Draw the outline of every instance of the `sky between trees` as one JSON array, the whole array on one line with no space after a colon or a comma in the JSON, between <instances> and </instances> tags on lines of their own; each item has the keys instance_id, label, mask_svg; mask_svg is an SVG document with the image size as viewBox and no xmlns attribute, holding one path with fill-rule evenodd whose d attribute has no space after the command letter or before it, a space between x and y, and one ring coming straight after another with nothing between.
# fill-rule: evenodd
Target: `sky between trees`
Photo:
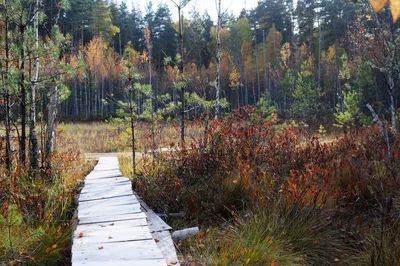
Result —
<instances>
[{"instance_id":1,"label":"sky between trees","mask_svg":"<svg viewBox=\"0 0 400 266\"><path fill-rule=\"evenodd\" d=\"M210 16L212 20L216 21L217 17L217 10L215 0L191 0L187 7L185 7L184 14L187 16L190 11L194 9L202 14L206 11ZM238 16L243 8L246 9L250 9L254 8L257 4L257 0L224 0L221 4L223 10L233 14L233 15ZM158 6L161 3L166 3L170 8L173 20L176 21L178 20L178 13L175 6L171 0L153 0L152 2L154 7ZM148 3L148 0L144 1L140 0L114 0L114 2L120 3L126 1L126 2L130 9L133 6L140 6L143 11Z\"/></svg>"}]
</instances>

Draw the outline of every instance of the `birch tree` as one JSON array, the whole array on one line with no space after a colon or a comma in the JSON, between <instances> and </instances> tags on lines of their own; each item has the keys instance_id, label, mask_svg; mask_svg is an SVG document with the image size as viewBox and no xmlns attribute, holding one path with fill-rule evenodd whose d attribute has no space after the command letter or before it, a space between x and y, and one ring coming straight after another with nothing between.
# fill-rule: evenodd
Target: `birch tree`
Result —
<instances>
[{"instance_id":1,"label":"birch tree","mask_svg":"<svg viewBox=\"0 0 400 266\"><path fill-rule=\"evenodd\" d=\"M38 82L39 68L39 0L37 0L34 11L34 28L33 26L34 34L34 58L33 73L31 81L30 106L30 132L31 156L31 169L38 169L39 165L39 148L36 130L36 90Z\"/></svg>"}]
</instances>

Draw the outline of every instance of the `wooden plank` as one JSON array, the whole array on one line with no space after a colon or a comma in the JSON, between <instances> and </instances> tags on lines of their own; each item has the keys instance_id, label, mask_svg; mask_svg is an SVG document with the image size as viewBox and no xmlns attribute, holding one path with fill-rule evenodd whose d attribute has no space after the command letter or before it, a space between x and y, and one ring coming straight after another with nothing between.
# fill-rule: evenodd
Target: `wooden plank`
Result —
<instances>
[{"instance_id":1,"label":"wooden plank","mask_svg":"<svg viewBox=\"0 0 400 266\"><path fill-rule=\"evenodd\" d=\"M140 206L140 204L131 204L125 205L109 206L101 204L100 205L96 205L88 206L85 208L80 208L78 213L80 217L84 216L100 214L105 215L117 215L127 213L136 213L141 211Z\"/></svg>"},{"instance_id":2,"label":"wooden plank","mask_svg":"<svg viewBox=\"0 0 400 266\"><path fill-rule=\"evenodd\" d=\"M158 240L156 243L158 247L163 255L164 258L168 265L172 265L179 266L179 261L174 243L171 237L171 233L168 231L160 231L156 232L152 232L153 239L154 238Z\"/></svg>"},{"instance_id":3,"label":"wooden plank","mask_svg":"<svg viewBox=\"0 0 400 266\"><path fill-rule=\"evenodd\" d=\"M119 221L133 220L137 219L146 218L146 216L143 212L139 212L141 213L127 214L111 216L99 215L87 216L79 217L79 224L101 223Z\"/></svg>"},{"instance_id":4,"label":"wooden plank","mask_svg":"<svg viewBox=\"0 0 400 266\"><path fill-rule=\"evenodd\" d=\"M137 205L126 205L124 206L110 206L102 208L99 209L97 206L95 207L84 209L80 209L78 213L80 218L84 217L93 216L115 216L127 214L131 214L140 213L141 211L139 206Z\"/></svg>"},{"instance_id":5,"label":"wooden plank","mask_svg":"<svg viewBox=\"0 0 400 266\"><path fill-rule=\"evenodd\" d=\"M76 262L104 262L108 261L110 266L115 261L131 261L131 265L142 265L133 263L138 260L157 260L162 259L163 261L163 256L158 248L155 243L151 238L150 240L136 241L127 242L103 243L86 244L81 246L77 245L73 247L72 252L73 255L72 260ZM164 261L164 266L166 265L165 260Z\"/></svg>"},{"instance_id":6,"label":"wooden plank","mask_svg":"<svg viewBox=\"0 0 400 266\"><path fill-rule=\"evenodd\" d=\"M100 227L95 226L87 227L78 226L74 236L74 242L78 244L88 244L121 242L125 241L129 241L148 240L153 238L147 226L135 227L116 226L110 227Z\"/></svg>"},{"instance_id":7,"label":"wooden plank","mask_svg":"<svg viewBox=\"0 0 400 266\"><path fill-rule=\"evenodd\" d=\"M86 177L84 186L78 200L78 225L74 233L72 251L72 266L85 265L103 265L122 266L127 265L150 266L166 266L163 254L154 240L148 225L148 218L143 211L143 208L133 193L130 180L122 176L119 170L117 158L100 158L98 163L94 170Z\"/></svg>"},{"instance_id":8,"label":"wooden plank","mask_svg":"<svg viewBox=\"0 0 400 266\"><path fill-rule=\"evenodd\" d=\"M98 190L112 186L125 186L132 187L131 181L127 179L126 180L116 181L115 180L102 183L98 182L88 183L86 185L82 190L81 193L84 193L88 191Z\"/></svg>"},{"instance_id":9,"label":"wooden plank","mask_svg":"<svg viewBox=\"0 0 400 266\"><path fill-rule=\"evenodd\" d=\"M117 260L112 261L112 266L164 266L166 265L164 260L162 259L159 259L155 260L144 260L126 261L122 260L116 261ZM85 261L83 262L76 263L73 265L78 266L110 266L109 262L96 261L94 262Z\"/></svg>"},{"instance_id":10,"label":"wooden plank","mask_svg":"<svg viewBox=\"0 0 400 266\"><path fill-rule=\"evenodd\" d=\"M111 184L116 184L124 182L130 182L129 179L128 179L124 177L113 177L111 178L91 179L85 181L85 186L93 186L93 185L97 187L102 184L104 185Z\"/></svg>"},{"instance_id":11,"label":"wooden plank","mask_svg":"<svg viewBox=\"0 0 400 266\"><path fill-rule=\"evenodd\" d=\"M87 188L86 193L80 195L79 200L80 201L84 201L97 199L108 198L117 197L123 195L132 195L132 188L129 186L117 186L113 185L115 186L110 186L107 190L107 187L103 187L100 189L94 189L90 190L88 189Z\"/></svg>"},{"instance_id":12,"label":"wooden plank","mask_svg":"<svg viewBox=\"0 0 400 266\"><path fill-rule=\"evenodd\" d=\"M118 225L122 225L126 227L135 227L148 226L147 219L145 218L140 218L142 219L128 220L119 221L105 222L100 223L84 224L79 224L79 226L91 226L108 227L112 227ZM75 232L78 231L76 228Z\"/></svg>"},{"instance_id":13,"label":"wooden plank","mask_svg":"<svg viewBox=\"0 0 400 266\"><path fill-rule=\"evenodd\" d=\"M105 199L86 201L79 202L78 208L83 208L83 209L97 206L100 208L110 206L114 206L131 205L135 204L135 205L139 204L139 201L135 198L129 195L126 196L116 197Z\"/></svg>"}]
</instances>

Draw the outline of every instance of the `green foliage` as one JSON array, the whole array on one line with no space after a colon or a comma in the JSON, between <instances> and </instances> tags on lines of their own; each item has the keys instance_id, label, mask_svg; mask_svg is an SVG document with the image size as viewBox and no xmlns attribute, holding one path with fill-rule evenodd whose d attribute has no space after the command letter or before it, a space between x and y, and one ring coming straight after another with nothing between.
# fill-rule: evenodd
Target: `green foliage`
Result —
<instances>
[{"instance_id":1,"label":"green foliage","mask_svg":"<svg viewBox=\"0 0 400 266\"><path fill-rule=\"evenodd\" d=\"M327 132L324 126L322 125L320 125L318 131L317 131L320 136L322 137L326 137Z\"/></svg>"},{"instance_id":2,"label":"green foliage","mask_svg":"<svg viewBox=\"0 0 400 266\"><path fill-rule=\"evenodd\" d=\"M316 88L315 83L312 78L312 74L307 68L307 64L305 61L302 65L302 71L298 73L297 78L296 85L295 89L293 93L293 99L292 112L294 116L305 120L310 122L315 120L317 115L321 110L321 104L320 99L322 95L320 88Z\"/></svg>"},{"instance_id":3,"label":"green foliage","mask_svg":"<svg viewBox=\"0 0 400 266\"><path fill-rule=\"evenodd\" d=\"M358 93L354 91L347 92L349 93L344 92L344 104L342 108L339 104L337 104L335 116L336 124L335 122L334 126L347 129L357 127L360 121L359 117L360 117L361 112L360 111L359 104Z\"/></svg>"},{"instance_id":4,"label":"green foliage","mask_svg":"<svg viewBox=\"0 0 400 266\"><path fill-rule=\"evenodd\" d=\"M188 105L193 107L194 108L199 108L204 111L208 113L212 112L215 108L216 101L214 100L207 100L199 96L198 94L194 92L190 93L186 92L185 94L185 98L187 102ZM229 106L228 100L227 102L226 98L221 98L220 101L220 107L225 108Z\"/></svg>"},{"instance_id":5,"label":"green foliage","mask_svg":"<svg viewBox=\"0 0 400 266\"><path fill-rule=\"evenodd\" d=\"M69 88L64 84L60 84L58 87L57 93L58 95L58 102L62 102L69 98L71 94L71 92Z\"/></svg>"},{"instance_id":6,"label":"green foliage","mask_svg":"<svg viewBox=\"0 0 400 266\"><path fill-rule=\"evenodd\" d=\"M349 80L351 77L351 76L348 59L346 55L347 54L343 54L341 58L341 66L339 72L339 77L341 80L345 82L345 88L346 90L350 90L350 87Z\"/></svg>"},{"instance_id":7,"label":"green foliage","mask_svg":"<svg viewBox=\"0 0 400 266\"><path fill-rule=\"evenodd\" d=\"M43 236L44 232L44 229L40 227L35 229L29 227L24 223L22 215L19 211L17 205L10 205L5 216L0 215L0 231L1 229L0 238L0 262L8 259L8 260L12 261L17 259L23 254L28 255L33 251L34 245L38 243Z\"/></svg>"},{"instance_id":8,"label":"green foliage","mask_svg":"<svg viewBox=\"0 0 400 266\"><path fill-rule=\"evenodd\" d=\"M276 117L275 118L276 113L278 110L273 104L272 106L272 102L270 99L269 93L267 94L263 94L259 101L257 105L257 110L260 115L265 119L268 121L271 121L275 119Z\"/></svg>"}]
</instances>

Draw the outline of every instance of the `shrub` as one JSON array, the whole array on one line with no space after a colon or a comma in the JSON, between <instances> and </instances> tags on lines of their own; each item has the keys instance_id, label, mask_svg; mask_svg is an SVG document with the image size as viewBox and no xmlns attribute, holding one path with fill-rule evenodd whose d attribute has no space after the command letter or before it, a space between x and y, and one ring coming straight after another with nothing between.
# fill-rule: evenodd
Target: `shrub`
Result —
<instances>
[{"instance_id":1,"label":"shrub","mask_svg":"<svg viewBox=\"0 0 400 266\"><path fill-rule=\"evenodd\" d=\"M0 164L0 195L3 195L0 199L0 264L21 265L62 265L70 255L70 250L72 231L73 199L77 192L77 187L92 167L94 163L87 162L82 155L71 150L59 153L55 152L51 158L52 164L51 169L35 172L30 171L21 165L15 164L12 172L7 174Z\"/></svg>"},{"instance_id":2,"label":"shrub","mask_svg":"<svg viewBox=\"0 0 400 266\"><path fill-rule=\"evenodd\" d=\"M266 121L256 114L254 107L238 109L231 116L218 120L204 121L204 135L200 138L177 146L171 145L172 151L162 155L159 160L148 160L141 177L134 181L134 187L145 200L159 211L170 212L185 212L187 220L204 226L221 225L221 221L233 221L232 211L242 213L257 207L261 211L270 208L272 202L277 202L282 198L289 206L296 206L301 210L309 209L316 213L330 214L332 220L330 233L347 239L343 244L349 248L358 247L346 260L340 259L341 263L345 264L352 259L352 254L373 260L391 261L400 256L397 249L388 247L396 245L395 234L398 227L398 211L394 213L388 202L397 202L399 195L400 181L400 144L399 137L391 142L391 157L387 158L387 147L376 126L364 127L339 137L330 142L321 143L317 135L311 134L304 129L292 127L281 128L277 126L278 120ZM277 212L283 216L291 214L291 209L284 209ZM373 237L374 241L362 241L366 236ZM393 252L390 256L385 250ZM323 263L325 257L320 257Z\"/></svg>"}]
</instances>

